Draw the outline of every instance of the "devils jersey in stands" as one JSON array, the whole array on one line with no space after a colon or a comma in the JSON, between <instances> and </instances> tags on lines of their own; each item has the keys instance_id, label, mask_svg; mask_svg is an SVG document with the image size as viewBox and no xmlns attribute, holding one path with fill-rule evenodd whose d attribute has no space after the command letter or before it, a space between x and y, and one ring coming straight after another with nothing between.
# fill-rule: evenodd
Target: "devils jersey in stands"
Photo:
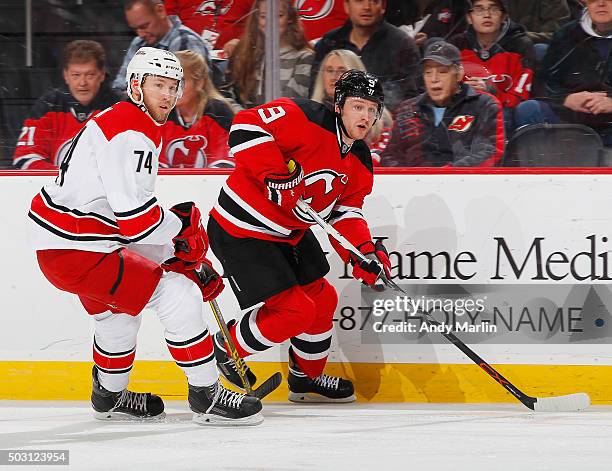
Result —
<instances>
[{"instance_id":1,"label":"devils jersey in stands","mask_svg":"<svg viewBox=\"0 0 612 471\"><path fill-rule=\"evenodd\" d=\"M216 49L221 49L227 41L241 36L247 19L254 3L254 0L165 0L164 2L168 15L178 15L183 24L202 35L204 39Z\"/></svg>"},{"instance_id":2,"label":"devils jersey in stands","mask_svg":"<svg viewBox=\"0 0 612 471\"><path fill-rule=\"evenodd\" d=\"M500 35L494 44L485 50L480 44L473 27L469 27L467 31L450 39L450 41L461 50L461 59L466 78L481 78L493 87L492 90L504 108L513 108L521 102L529 98L532 85L535 54L532 41L528 38L526 30L523 26L508 20L503 26Z\"/></svg>"},{"instance_id":3,"label":"devils jersey in stands","mask_svg":"<svg viewBox=\"0 0 612 471\"><path fill-rule=\"evenodd\" d=\"M105 82L91 103L85 106L78 102L71 94L66 86L49 91L37 101L32 110L32 116L25 120L15 151L13 161L14 166L19 169L53 169L59 166L69 146L70 141L83 126L92 115L116 103L119 99Z\"/></svg>"},{"instance_id":4,"label":"devils jersey in stands","mask_svg":"<svg viewBox=\"0 0 612 471\"><path fill-rule=\"evenodd\" d=\"M320 38L327 32L340 27L345 23L348 17L344 9L344 0L296 0L295 4L301 19L305 34L308 40L314 40Z\"/></svg>"},{"instance_id":5,"label":"devils jersey in stands","mask_svg":"<svg viewBox=\"0 0 612 471\"><path fill-rule=\"evenodd\" d=\"M94 116L75 137L61 165L59 174L55 182L45 186L32 200L29 216L32 220L32 243L35 249L77 249L98 252L111 252L132 243L163 245L173 238L182 228L179 218L172 213L163 211L154 195L154 185L158 169L158 158L161 145L161 128L135 105L130 102L120 102ZM170 257L173 251L170 244Z\"/></svg>"},{"instance_id":6,"label":"devils jersey in stands","mask_svg":"<svg viewBox=\"0 0 612 471\"><path fill-rule=\"evenodd\" d=\"M306 187L303 199L332 224L351 219L351 230L344 235L356 246L372 239L362 213L364 197L371 192L373 183L372 162L369 150L363 141L355 141L351 148L342 142L336 116L323 105L309 100L283 98L255 108L239 112L234 119L230 132L229 144L236 161L236 168L222 189L218 201L210 213L228 234L238 237L247 237L296 244L314 221L297 209L289 211L268 199L264 177L273 174L287 174L288 160L295 160L302 166Z\"/></svg>"},{"instance_id":7,"label":"devils jersey in stands","mask_svg":"<svg viewBox=\"0 0 612 471\"><path fill-rule=\"evenodd\" d=\"M229 131L233 117L233 113L230 107L219 100L212 99L207 102L203 115L194 123L188 125L175 108L162 128L163 148L160 157L160 166L164 167L183 168L226 168L234 166L234 159L229 155L228 138Z\"/></svg>"}]
</instances>

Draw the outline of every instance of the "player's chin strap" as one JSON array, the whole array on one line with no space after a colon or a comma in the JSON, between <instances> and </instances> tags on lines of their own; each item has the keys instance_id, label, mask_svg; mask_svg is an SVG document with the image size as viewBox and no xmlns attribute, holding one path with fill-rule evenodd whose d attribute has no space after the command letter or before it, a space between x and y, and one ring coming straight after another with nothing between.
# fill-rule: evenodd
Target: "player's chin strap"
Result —
<instances>
[{"instance_id":1,"label":"player's chin strap","mask_svg":"<svg viewBox=\"0 0 612 471\"><path fill-rule=\"evenodd\" d=\"M164 125L167 121L167 117L162 124L155 120L144 103L144 93L141 86L138 84L138 90L140 97L138 101L135 99L131 92L128 92L128 98L156 124L154 125L160 126Z\"/></svg>"},{"instance_id":2,"label":"player's chin strap","mask_svg":"<svg viewBox=\"0 0 612 471\"><path fill-rule=\"evenodd\" d=\"M354 142L356 140L352 137L344 124L342 116L342 108L340 108L340 112L335 112L336 119L340 128L341 133L339 137L339 144L341 148L343 157L349 151L352 145L346 145L342 139L342 135L345 135ZM372 123L372 127L375 125L379 118L378 114L376 118Z\"/></svg>"}]
</instances>

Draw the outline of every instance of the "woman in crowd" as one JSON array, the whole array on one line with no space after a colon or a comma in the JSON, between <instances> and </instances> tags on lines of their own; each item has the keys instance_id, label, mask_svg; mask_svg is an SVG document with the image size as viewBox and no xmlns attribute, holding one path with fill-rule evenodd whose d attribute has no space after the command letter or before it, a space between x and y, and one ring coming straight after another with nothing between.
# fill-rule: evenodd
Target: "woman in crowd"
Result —
<instances>
[{"instance_id":1,"label":"woman in crowd","mask_svg":"<svg viewBox=\"0 0 612 471\"><path fill-rule=\"evenodd\" d=\"M228 68L232 91L238 102L245 107L253 107L264 103L265 87L264 54L266 15L266 0L258 0L248 20L244 34L231 55ZM280 31L280 73L281 97L308 97L308 89L314 53L305 37L299 16L292 0L281 0L280 5L279 27Z\"/></svg>"},{"instance_id":2,"label":"woman in crowd","mask_svg":"<svg viewBox=\"0 0 612 471\"><path fill-rule=\"evenodd\" d=\"M234 167L234 160L229 156L228 135L234 114L231 105L218 91L210 79L206 62L200 54L189 50L176 52L184 71L184 89L183 94L162 130L164 146L160 158L160 164L169 167L192 168L212 168Z\"/></svg>"},{"instance_id":3,"label":"woman in crowd","mask_svg":"<svg viewBox=\"0 0 612 471\"><path fill-rule=\"evenodd\" d=\"M311 99L325 105L330 109L334 109L334 97L335 83L342 74L348 70L355 69L362 71L366 71L363 63L359 57L353 52L349 50L340 49L334 50L327 54L321 63L313 89L313 93ZM375 124L365 140L370 148L374 165L380 164L380 157L388 142L393 121L391 114L387 109L384 109L382 116Z\"/></svg>"}]
</instances>

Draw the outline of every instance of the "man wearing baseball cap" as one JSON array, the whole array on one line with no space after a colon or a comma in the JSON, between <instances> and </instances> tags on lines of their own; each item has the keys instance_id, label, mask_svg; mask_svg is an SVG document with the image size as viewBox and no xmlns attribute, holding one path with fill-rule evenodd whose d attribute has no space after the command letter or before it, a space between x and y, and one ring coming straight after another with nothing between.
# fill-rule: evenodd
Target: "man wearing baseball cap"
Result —
<instances>
[{"instance_id":1,"label":"man wearing baseball cap","mask_svg":"<svg viewBox=\"0 0 612 471\"><path fill-rule=\"evenodd\" d=\"M424 56L421 62L426 92L414 98L406 100L399 105L389 145L382 156L381 165L399 167L422 166L438 167L443 166L493 166L500 160L504 150L503 118L499 101L489 94L475 89L463 82L464 73L459 50L451 44L441 40L432 39L426 44Z\"/></svg>"}]
</instances>

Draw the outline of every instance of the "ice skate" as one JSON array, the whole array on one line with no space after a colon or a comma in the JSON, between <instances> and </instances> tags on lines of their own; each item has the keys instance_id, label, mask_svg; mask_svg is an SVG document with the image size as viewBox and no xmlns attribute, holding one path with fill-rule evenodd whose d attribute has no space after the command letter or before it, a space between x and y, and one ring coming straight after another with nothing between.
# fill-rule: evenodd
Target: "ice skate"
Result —
<instances>
[{"instance_id":1,"label":"ice skate","mask_svg":"<svg viewBox=\"0 0 612 471\"><path fill-rule=\"evenodd\" d=\"M101 420L160 420L165 417L163 400L158 396L148 393L136 393L125 389L119 392L112 392L107 390L99 383L97 367L94 365L92 372L92 391L91 400L94 411L94 417Z\"/></svg>"},{"instance_id":2,"label":"ice skate","mask_svg":"<svg viewBox=\"0 0 612 471\"><path fill-rule=\"evenodd\" d=\"M330 376L323 374L315 378L310 378L302 371L294 360L292 352L290 348L289 353L289 373L288 377L289 393L288 399L293 402L306 403L310 402L327 403L346 403L355 401L354 388L351 381L338 377Z\"/></svg>"},{"instance_id":3,"label":"ice skate","mask_svg":"<svg viewBox=\"0 0 612 471\"><path fill-rule=\"evenodd\" d=\"M259 399L232 391L225 388L219 380L214 385L199 387L189 385L188 401L191 409L194 413L193 421L202 425L231 426L250 425L257 425L263 422L262 405Z\"/></svg>"}]
</instances>

